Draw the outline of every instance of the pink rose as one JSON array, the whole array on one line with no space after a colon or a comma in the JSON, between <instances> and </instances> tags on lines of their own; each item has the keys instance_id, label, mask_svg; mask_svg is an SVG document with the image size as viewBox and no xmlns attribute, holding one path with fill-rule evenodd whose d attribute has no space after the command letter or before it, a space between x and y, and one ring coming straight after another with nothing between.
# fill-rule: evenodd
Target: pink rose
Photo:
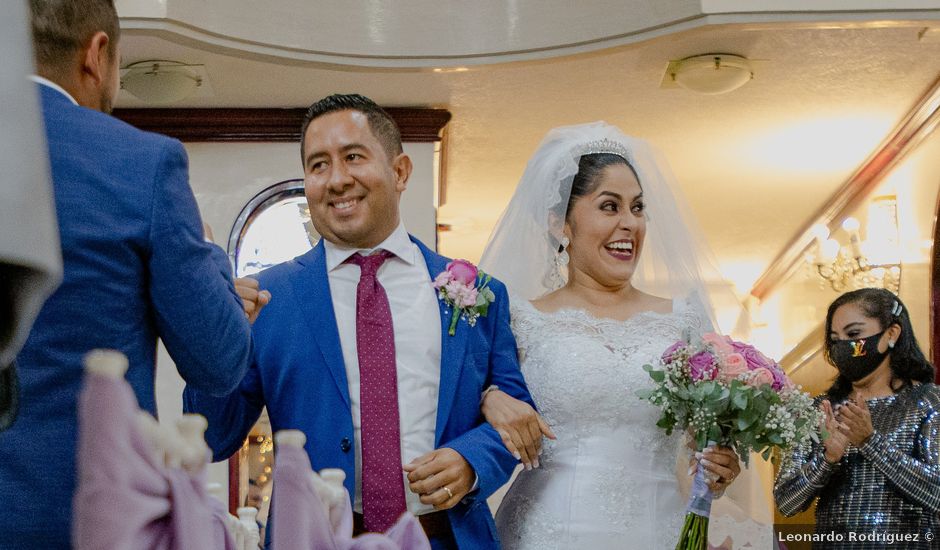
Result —
<instances>
[{"instance_id":1,"label":"pink rose","mask_svg":"<svg viewBox=\"0 0 940 550\"><path fill-rule=\"evenodd\" d=\"M450 273L453 279L465 285L473 285L477 277L478 271L475 265L468 261L460 259L456 259L447 264L446 271Z\"/></svg>"},{"instance_id":2,"label":"pink rose","mask_svg":"<svg viewBox=\"0 0 940 550\"><path fill-rule=\"evenodd\" d=\"M771 367L770 369L774 378L773 387L774 391L778 391L785 388L788 389L792 388L794 384L792 382L786 375L780 367Z\"/></svg>"},{"instance_id":3,"label":"pink rose","mask_svg":"<svg viewBox=\"0 0 940 550\"><path fill-rule=\"evenodd\" d=\"M703 343L710 344L717 354L722 357L733 352L734 350L726 337L715 333L707 333L702 336Z\"/></svg>"},{"instance_id":4,"label":"pink rose","mask_svg":"<svg viewBox=\"0 0 940 550\"><path fill-rule=\"evenodd\" d=\"M749 384L755 387L759 387L765 384L772 385L774 381L774 377L771 371L765 368L756 368L758 369L753 369L751 378L749 380Z\"/></svg>"},{"instance_id":5,"label":"pink rose","mask_svg":"<svg viewBox=\"0 0 940 550\"><path fill-rule=\"evenodd\" d=\"M677 351L685 347L687 343L681 340L676 342L666 350L663 354L661 358L663 363L669 363L673 360L675 355Z\"/></svg>"},{"instance_id":6,"label":"pink rose","mask_svg":"<svg viewBox=\"0 0 940 550\"><path fill-rule=\"evenodd\" d=\"M742 374L749 372L745 358L741 355L737 353L731 353L724 357L721 363L720 375L722 380L729 382L735 379Z\"/></svg>"},{"instance_id":7,"label":"pink rose","mask_svg":"<svg viewBox=\"0 0 940 550\"><path fill-rule=\"evenodd\" d=\"M715 367L715 357L710 353L706 351L702 351L690 357L689 361L690 375L693 381L709 380L713 380L717 374L717 370Z\"/></svg>"},{"instance_id":8,"label":"pink rose","mask_svg":"<svg viewBox=\"0 0 940 550\"><path fill-rule=\"evenodd\" d=\"M775 366L775 362L768 358L751 345L738 342L733 342L732 344L734 351L742 355L745 359L749 369L754 370L760 368L768 369Z\"/></svg>"}]
</instances>

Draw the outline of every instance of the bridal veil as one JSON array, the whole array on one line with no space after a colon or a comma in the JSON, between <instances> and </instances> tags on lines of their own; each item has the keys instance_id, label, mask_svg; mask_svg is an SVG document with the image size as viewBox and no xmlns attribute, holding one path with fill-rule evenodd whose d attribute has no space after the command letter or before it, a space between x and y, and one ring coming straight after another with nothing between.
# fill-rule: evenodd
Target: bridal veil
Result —
<instances>
[{"instance_id":1,"label":"bridal veil","mask_svg":"<svg viewBox=\"0 0 940 550\"><path fill-rule=\"evenodd\" d=\"M720 331L742 337L747 335L747 316L730 286L721 275L693 216L682 198L678 184L661 154L644 140L625 135L614 126L599 121L586 124L558 127L549 132L529 161L513 196L496 225L480 261L480 267L505 283L515 299L533 300L561 286L567 275L565 267L556 260L563 235L564 219L573 181L582 155L592 153L613 153L624 157L635 171L642 189L647 218L647 232L638 265L631 282L637 289L666 298L696 297L708 322L717 329L716 308L735 311L736 325L721 327ZM760 538L769 541L772 517L770 500L762 486L770 482L769 466L754 455L751 465L729 489L726 498L716 500L713 515L714 523L736 532L735 540ZM722 535L718 535L713 543L721 544Z\"/></svg>"}]
</instances>

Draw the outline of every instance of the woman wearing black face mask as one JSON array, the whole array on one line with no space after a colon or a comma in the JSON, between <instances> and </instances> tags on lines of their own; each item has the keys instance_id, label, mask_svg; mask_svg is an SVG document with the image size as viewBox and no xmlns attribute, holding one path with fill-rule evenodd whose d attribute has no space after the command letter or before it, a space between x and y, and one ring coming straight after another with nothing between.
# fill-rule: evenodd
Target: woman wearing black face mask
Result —
<instances>
[{"instance_id":1,"label":"woman wearing black face mask","mask_svg":"<svg viewBox=\"0 0 940 550\"><path fill-rule=\"evenodd\" d=\"M814 548L879 548L883 547L936 548L938 541L924 535L940 536L940 388L933 383L935 372L916 342L906 308L895 295L883 289L861 289L842 295L829 306L826 321L826 358L840 373L827 393L816 399L826 416L825 437L820 444L808 444L785 458L773 489L777 507L788 517L804 510L818 497L816 512L816 535L834 534L831 538L814 541Z\"/></svg>"}]
</instances>

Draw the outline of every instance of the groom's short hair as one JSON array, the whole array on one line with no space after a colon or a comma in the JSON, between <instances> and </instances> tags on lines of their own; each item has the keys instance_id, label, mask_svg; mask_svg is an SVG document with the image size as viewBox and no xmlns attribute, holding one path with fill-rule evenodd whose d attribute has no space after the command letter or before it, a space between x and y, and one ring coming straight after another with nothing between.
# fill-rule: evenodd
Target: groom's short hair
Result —
<instances>
[{"instance_id":1,"label":"groom's short hair","mask_svg":"<svg viewBox=\"0 0 940 550\"><path fill-rule=\"evenodd\" d=\"M353 110L363 113L367 118L372 133L382 145L390 160L403 152L401 136L398 126L389 114L372 100L359 94L333 94L313 103L308 109L303 122L301 137L301 147L302 163L305 153L305 145L306 131L313 120L328 113L346 110Z\"/></svg>"},{"instance_id":2,"label":"groom's short hair","mask_svg":"<svg viewBox=\"0 0 940 550\"><path fill-rule=\"evenodd\" d=\"M120 35L120 24L113 0L30 0L32 36L36 63L38 67L48 72L57 72L69 69L74 62L77 51L88 45L90 39L96 32L103 31L109 36L108 53L113 58Z\"/></svg>"}]
</instances>

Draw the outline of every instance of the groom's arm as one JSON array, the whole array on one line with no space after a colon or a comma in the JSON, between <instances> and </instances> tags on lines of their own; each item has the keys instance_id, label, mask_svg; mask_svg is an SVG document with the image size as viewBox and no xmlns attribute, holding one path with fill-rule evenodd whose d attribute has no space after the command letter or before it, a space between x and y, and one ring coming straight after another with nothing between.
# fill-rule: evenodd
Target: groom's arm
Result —
<instances>
[{"instance_id":1,"label":"groom's arm","mask_svg":"<svg viewBox=\"0 0 940 550\"><path fill-rule=\"evenodd\" d=\"M449 448L459 453L472 469L476 477L476 485L477 491L469 493L464 500L470 500L478 498L486 499L507 482L519 461L509 453L495 429L486 422L479 426L444 444L443 447Z\"/></svg>"},{"instance_id":2,"label":"groom's arm","mask_svg":"<svg viewBox=\"0 0 940 550\"><path fill-rule=\"evenodd\" d=\"M417 459L405 467L413 492L422 496L422 502L434 505L440 509L452 507L462 500L466 504L480 498L486 499L507 482L519 462L506 448L499 434L490 424L485 422L480 412L478 398L474 397L471 401L463 401L463 411L453 414L465 414L464 418L471 428L455 437L444 441L441 447ZM496 384L508 394L532 405L532 400L527 389L518 363L516 345L510 326L508 294L501 282L494 280L490 284L496 298L489 308L486 322L478 321L478 330L486 330L490 344L490 351L487 355L487 364L477 367L486 372L483 386L473 388L474 396L479 396L485 386ZM442 483L454 494L451 498L442 488Z\"/></svg>"},{"instance_id":3,"label":"groom's arm","mask_svg":"<svg viewBox=\"0 0 940 550\"><path fill-rule=\"evenodd\" d=\"M518 360L518 354L517 343L511 329L510 316L509 297L505 287L501 282L493 280L490 285L496 297L488 312L493 318L494 323L490 359L490 377L484 387L496 386L505 393L517 399L527 403L535 408L535 404L525 383Z\"/></svg>"},{"instance_id":4,"label":"groom's arm","mask_svg":"<svg viewBox=\"0 0 940 550\"><path fill-rule=\"evenodd\" d=\"M475 428L447 442L444 446L454 449L471 465L477 477L478 491L469 496L487 498L507 482L519 462L506 448L499 433L488 423L484 422ZM513 397L534 406L519 366L516 341L511 330L509 300L505 287L501 282L493 280L490 285L496 297L488 312L493 322L489 363L489 378L484 387L495 385Z\"/></svg>"}]
</instances>

